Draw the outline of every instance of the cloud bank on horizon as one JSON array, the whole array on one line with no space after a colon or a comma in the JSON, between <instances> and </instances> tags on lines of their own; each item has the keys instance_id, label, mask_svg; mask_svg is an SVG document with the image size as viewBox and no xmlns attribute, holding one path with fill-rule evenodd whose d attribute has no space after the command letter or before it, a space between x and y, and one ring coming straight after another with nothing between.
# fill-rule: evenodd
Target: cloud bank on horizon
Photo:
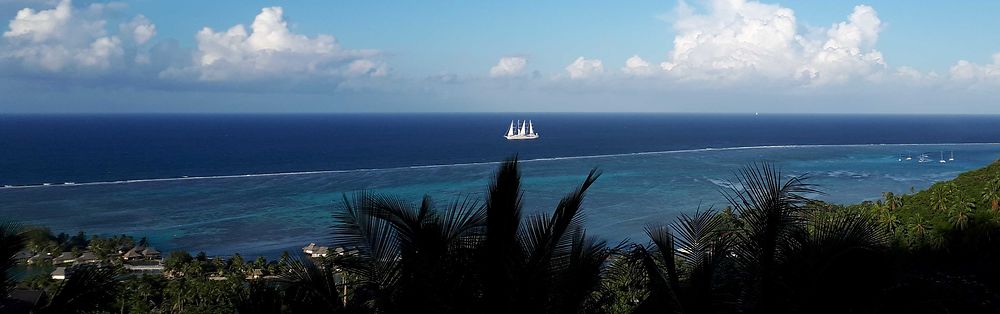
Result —
<instances>
[{"instance_id":1,"label":"cloud bank on horizon","mask_svg":"<svg viewBox=\"0 0 1000 314\"><path fill-rule=\"evenodd\" d=\"M792 9L775 4L744 0L710 0L695 6L680 0L669 21L675 35L671 51L664 51L661 59L633 55L619 62L581 56L567 62L563 71L547 73L532 69L532 54L505 54L493 65L485 64L481 75L430 74L421 79L393 73L390 56L380 50L343 47L332 34L305 35L291 30L282 7L263 7L248 28L241 23L220 31L206 26L193 33L195 48L183 48L173 39L158 39L156 22L139 13L111 26L112 16L121 15L127 4L114 2L77 6L69 0L62 0L42 8L23 8L9 20L0 45L0 78L7 88L0 87L5 94L26 86L37 92L62 93L65 97L21 95L0 102L0 111L32 111L32 104L68 102L80 99L74 92L98 103L107 90L142 99L161 99L160 103L176 102L171 93L184 94L183 101L193 101L203 94L210 103L232 94L273 94L260 101L293 95L319 102L352 103L343 107L329 105L318 111L449 111L490 111L505 102L539 103L581 103L581 107L533 107L541 111L759 111L732 103L738 100L757 99L748 103L788 102L770 109L775 111L834 112L841 110L822 107L842 102L873 102L852 107L875 112L892 112L921 101L926 106L914 111L951 112L929 102L961 99L979 104L957 111L1000 113L988 104L1000 98L1000 51L992 56L992 63L980 64L958 59L947 73L923 72L906 65L896 65L876 47L886 24L873 6L857 5L843 20L824 27L811 27L800 22ZM854 96L822 101L810 108L792 103L846 95ZM130 111L122 100L116 100L118 110ZM898 96L908 94L935 93L932 97ZM414 102L443 104L419 107ZM265 103L254 109L271 112ZM198 111L194 105L176 111ZM66 111L79 111L65 103ZM223 107L213 107L213 111L228 111Z\"/></svg>"}]
</instances>

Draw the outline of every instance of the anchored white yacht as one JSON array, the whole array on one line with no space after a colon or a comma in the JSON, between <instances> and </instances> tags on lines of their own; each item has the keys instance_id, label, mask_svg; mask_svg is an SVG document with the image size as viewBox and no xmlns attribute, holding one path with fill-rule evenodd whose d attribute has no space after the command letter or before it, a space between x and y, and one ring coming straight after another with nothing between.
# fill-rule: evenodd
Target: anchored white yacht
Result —
<instances>
[{"instance_id":1,"label":"anchored white yacht","mask_svg":"<svg viewBox=\"0 0 1000 314\"><path fill-rule=\"evenodd\" d=\"M537 139L540 135L534 131L532 122L530 121L517 121L517 123L512 121L508 130L504 137L509 140L528 140Z\"/></svg>"}]
</instances>

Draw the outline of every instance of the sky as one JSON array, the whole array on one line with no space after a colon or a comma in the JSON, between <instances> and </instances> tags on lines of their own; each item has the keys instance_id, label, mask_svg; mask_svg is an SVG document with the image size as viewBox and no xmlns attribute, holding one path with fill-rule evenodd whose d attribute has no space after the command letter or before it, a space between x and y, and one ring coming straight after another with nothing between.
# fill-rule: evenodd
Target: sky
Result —
<instances>
[{"instance_id":1,"label":"sky","mask_svg":"<svg viewBox=\"0 0 1000 314\"><path fill-rule=\"evenodd\" d=\"M914 2L910 1L752 1L748 0L574 1L170 1L0 0L0 29L0 113L82 113L267 112L290 113L329 112L742 112L783 113L921 113L1000 114L1000 36L999 1Z\"/></svg>"}]
</instances>

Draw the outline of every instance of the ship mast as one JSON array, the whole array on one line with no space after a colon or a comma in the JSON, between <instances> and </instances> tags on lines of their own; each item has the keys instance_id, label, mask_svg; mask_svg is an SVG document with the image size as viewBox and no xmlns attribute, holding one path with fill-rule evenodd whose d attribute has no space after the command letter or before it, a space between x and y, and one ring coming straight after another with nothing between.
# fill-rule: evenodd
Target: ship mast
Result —
<instances>
[{"instance_id":1,"label":"ship mast","mask_svg":"<svg viewBox=\"0 0 1000 314\"><path fill-rule=\"evenodd\" d=\"M513 136L514 132L514 121L512 120L506 135L509 136Z\"/></svg>"},{"instance_id":2,"label":"ship mast","mask_svg":"<svg viewBox=\"0 0 1000 314\"><path fill-rule=\"evenodd\" d=\"M520 135L524 135L526 134L525 131L526 131L525 129L526 125L525 121L522 121L521 123L520 130L518 134Z\"/></svg>"},{"instance_id":3,"label":"ship mast","mask_svg":"<svg viewBox=\"0 0 1000 314\"><path fill-rule=\"evenodd\" d=\"M533 127L533 125L529 119L528 123L529 125L529 129L528 134L534 134Z\"/></svg>"}]
</instances>

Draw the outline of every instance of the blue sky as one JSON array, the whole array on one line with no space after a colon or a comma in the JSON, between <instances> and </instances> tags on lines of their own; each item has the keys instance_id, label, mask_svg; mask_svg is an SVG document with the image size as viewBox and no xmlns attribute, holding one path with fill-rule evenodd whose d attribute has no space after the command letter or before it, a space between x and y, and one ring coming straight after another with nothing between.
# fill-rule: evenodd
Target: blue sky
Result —
<instances>
[{"instance_id":1,"label":"blue sky","mask_svg":"<svg viewBox=\"0 0 1000 314\"><path fill-rule=\"evenodd\" d=\"M991 12L1000 12L1000 1L970 1L943 3L896 1L767 1L715 0L610 2L606 1L135 1L122 2L33 0L0 0L0 15L6 22L0 53L0 112L235 112L504 111L829 112L888 113L1000 113L1000 59L993 60L1000 48L1000 23ZM225 33L235 25L243 25L242 33Z\"/></svg>"}]
</instances>

